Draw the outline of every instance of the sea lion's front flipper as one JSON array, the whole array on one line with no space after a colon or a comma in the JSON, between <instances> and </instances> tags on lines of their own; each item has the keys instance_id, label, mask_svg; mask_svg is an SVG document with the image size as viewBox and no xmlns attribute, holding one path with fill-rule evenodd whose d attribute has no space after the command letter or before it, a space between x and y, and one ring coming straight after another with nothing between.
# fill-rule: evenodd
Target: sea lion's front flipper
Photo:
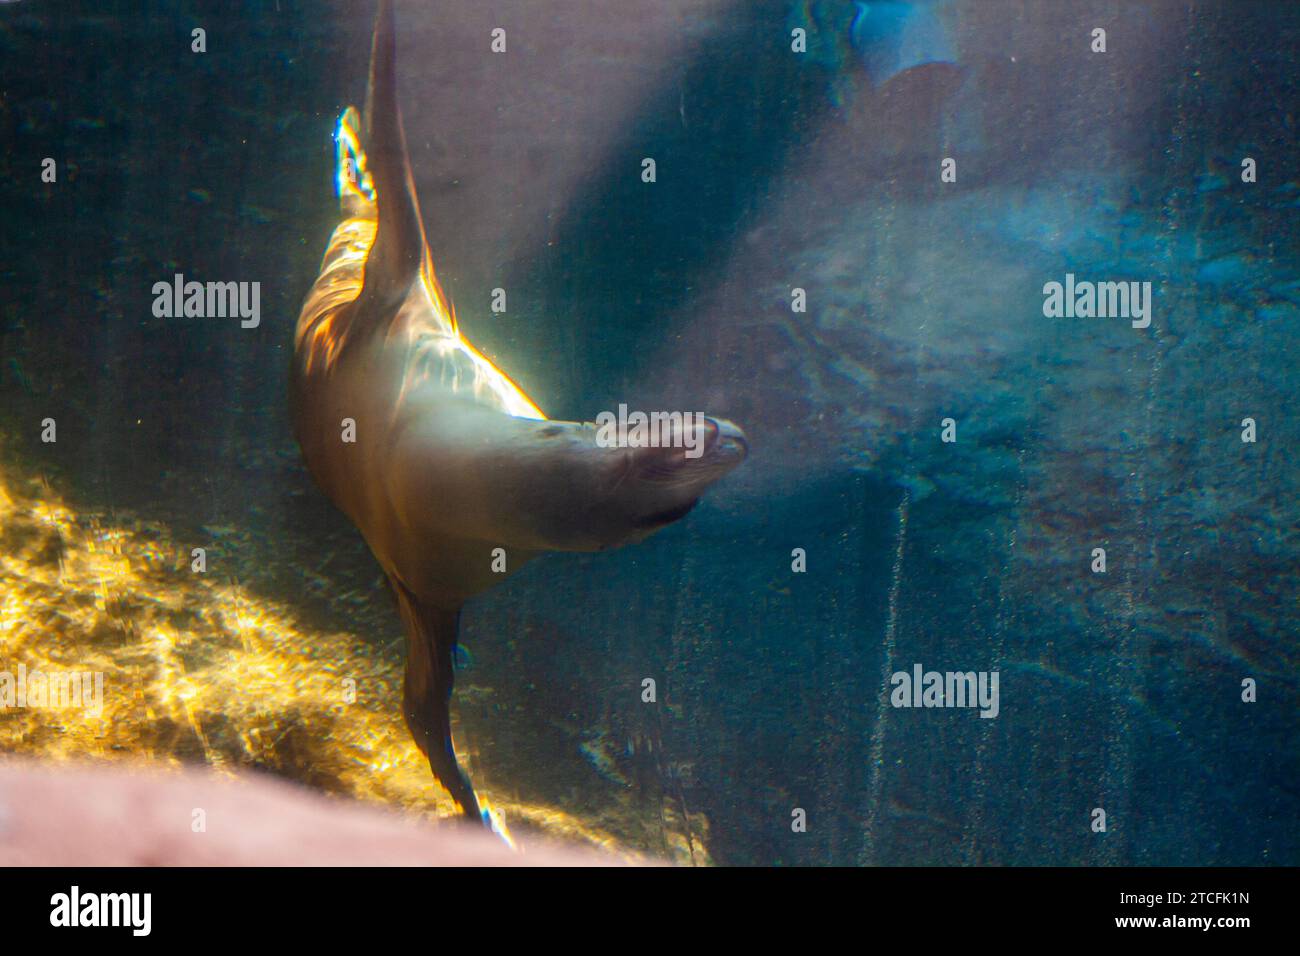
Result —
<instances>
[{"instance_id":1,"label":"sea lion's front flipper","mask_svg":"<svg viewBox=\"0 0 1300 956\"><path fill-rule=\"evenodd\" d=\"M474 788L459 766L453 747L449 709L453 683L453 659L460 614L460 608L450 610L433 607L421 601L400 582L390 576L389 580L396 596L407 634L407 659L404 684L404 712L407 724L418 746L428 759L435 778L451 795L465 816L485 823Z\"/></svg>"},{"instance_id":2,"label":"sea lion's front flipper","mask_svg":"<svg viewBox=\"0 0 1300 956\"><path fill-rule=\"evenodd\" d=\"M365 263L363 291L358 299L360 323L389 321L419 273L426 254L425 238L408 157L405 135L396 94L395 33L391 0L380 0L372 44L369 86L364 120L366 164L372 178L378 206L378 231Z\"/></svg>"}]
</instances>

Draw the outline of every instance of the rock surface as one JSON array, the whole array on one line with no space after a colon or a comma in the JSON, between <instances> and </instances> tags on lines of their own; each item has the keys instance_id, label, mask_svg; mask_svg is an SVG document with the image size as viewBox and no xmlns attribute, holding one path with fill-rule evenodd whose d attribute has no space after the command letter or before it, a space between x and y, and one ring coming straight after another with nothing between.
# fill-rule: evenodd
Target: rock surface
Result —
<instances>
[{"instance_id":1,"label":"rock surface","mask_svg":"<svg viewBox=\"0 0 1300 956\"><path fill-rule=\"evenodd\" d=\"M604 865L609 858L536 844L514 853L495 837L473 828L449 823L436 826L352 802L326 798L267 777L248 775L231 779L196 770L165 774L149 771L129 772L86 764L52 769L30 761L8 761L0 766L0 866L435 866Z\"/></svg>"}]
</instances>

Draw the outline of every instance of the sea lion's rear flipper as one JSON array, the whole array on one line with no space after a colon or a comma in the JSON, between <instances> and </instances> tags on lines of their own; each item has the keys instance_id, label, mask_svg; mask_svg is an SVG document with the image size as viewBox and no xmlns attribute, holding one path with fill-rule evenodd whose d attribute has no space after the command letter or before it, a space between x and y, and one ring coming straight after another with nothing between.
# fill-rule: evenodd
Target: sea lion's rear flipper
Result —
<instances>
[{"instance_id":1,"label":"sea lion's rear flipper","mask_svg":"<svg viewBox=\"0 0 1300 956\"><path fill-rule=\"evenodd\" d=\"M363 144L362 122L356 107L349 106L340 116L335 132L336 154L336 190L339 197L341 211L346 218L378 219L373 180L368 169L368 161Z\"/></svg>"},{"instance_id":2,"label":"sea lion's rear flipper","mask_svg":"<svg viewBox=\"0 0 1300 956\"><path fill-rule=\"evenodd\" d=\"M458 764L452 741L450 717L450 702L453 685L453 658L461 609L450 610L433 607L421 601L400 582L390 576L389 581L396 596L407 635L407 660L405 673L403 706L407 724L420 750L426 755L435 778L450 794L466 817L486 823L473 788Z\"/></svg>"},{"instance_id":3,"label":"sea lion's rear flipper","mask_svg":"<svg viewBox=\"0 0 1300 956\"><path fill-rule=\"evenodd\" d=\"M364 119L365 159L378 203L378 231L366 261L358 322L390 320L419 274L426 254L425 238L408 157L405 135L396 95L395 32L391 0L380 0L372 44L369 86Z\"/></svg>"}]
</instances>

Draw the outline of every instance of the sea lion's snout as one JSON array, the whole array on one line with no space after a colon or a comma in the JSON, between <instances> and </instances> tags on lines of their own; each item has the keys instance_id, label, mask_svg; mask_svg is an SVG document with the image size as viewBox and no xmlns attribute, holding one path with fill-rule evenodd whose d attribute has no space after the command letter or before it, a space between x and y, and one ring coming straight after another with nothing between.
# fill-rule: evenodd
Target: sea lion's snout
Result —
<instances>
[{"instance_id":1,"label":"sea lion's snout","mask_svg":"<svg viewBox=\"0 0 1300 956\"><path fill-rule=\"evenodd\" d=\"M728 420L699 416L693 420L671 428L657 445L635 450L636 477L646 482L678 487L694 486L698 491L741 463L748 455L748 441L740 428Z\"/></svg>"},{"instance_id":2,"label":"sea lion's snout","mask_svg":"<svg viewBox=\"0 0 1300 956\"><path fill-rule=\"evenodd\" d=\"M714 444L716 453L729 459L734 459L733 467L741 463L748 456L749 448L747 437L740 427L725 419L705 419L713 425L717 432Z\"/></svg>"},{"instance_id":3,"label":"sea lion's snout","mask_svg":"<svg viewBox=\"0 0 1300 956\"><path fill-rule=\"evenodd\" d=\"M700 416L673 429L659 446L634 449L629 479L620 483L633 528L639 531L651 531L681 519L692 509L705 489L739 465L748 455L748 442L743 431L729 420Z\"/></svg>"},{"instance_id":4,"label":"sea lion's snout","mask_svg":"<svg viewBox=\"0 0 1300 956\"><path fill-rule=\"evenodd\" d=\"M692 460L707 467L713 480L740 464L747 457L749 448L747 439L742 429L727 419L702 417L694 427L694 441L687 446L685 455L688 466Z\"/></svg>"}]
</instances>

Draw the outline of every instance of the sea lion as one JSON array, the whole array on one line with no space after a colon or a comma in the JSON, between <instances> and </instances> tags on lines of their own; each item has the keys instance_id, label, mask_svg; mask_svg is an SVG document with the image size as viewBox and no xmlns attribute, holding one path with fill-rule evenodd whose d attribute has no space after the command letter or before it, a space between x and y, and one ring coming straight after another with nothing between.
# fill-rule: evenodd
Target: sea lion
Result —
<instances>
[{"instance_id":1,"label":"sea lion","mask_svg":"<svg viewBox=\"0 0 1300 956\"><path fill-rule=\"evenodd\" d=\"M505 577L493 569L495 548L505 549L510 572L543 551L595 551L639 540L687 514L705 488L743 461L749 449L741 429L723 419L701 416L674 426L665 447L622 447L590 423L549 421L525 393L465 339L435 275L414 187L396 95L394 24L391 0L381 0L374 30L364 127L355 108L344 110L337 127L338 189L342 215L297 323L290 379L291 421L308 468L327 495L358 527L391 583L408 636L403 713L436 778L467 817L495 825L458 763L452 743L449 710L458 622L464 601Z\"/></svg>"}]
</instances>

